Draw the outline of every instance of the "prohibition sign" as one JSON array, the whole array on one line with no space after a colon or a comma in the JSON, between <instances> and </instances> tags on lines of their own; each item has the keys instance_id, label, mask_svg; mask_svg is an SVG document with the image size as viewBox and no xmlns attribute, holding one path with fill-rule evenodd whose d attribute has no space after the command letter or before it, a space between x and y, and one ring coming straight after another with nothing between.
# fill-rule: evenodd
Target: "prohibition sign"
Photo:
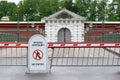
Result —
<instances>
[{"instance_id":1,"label":"prohibition sign","mask_svg":"<svg viewBox=\"0 0 120 80\"><path fill-rule=\"evenodd\" d=\"M41 50L37 49L38 50L34 50L33 55L32 53L33 59L37 60L41 60L43 57L43 52Z\"/></svg>"}]
</instances>

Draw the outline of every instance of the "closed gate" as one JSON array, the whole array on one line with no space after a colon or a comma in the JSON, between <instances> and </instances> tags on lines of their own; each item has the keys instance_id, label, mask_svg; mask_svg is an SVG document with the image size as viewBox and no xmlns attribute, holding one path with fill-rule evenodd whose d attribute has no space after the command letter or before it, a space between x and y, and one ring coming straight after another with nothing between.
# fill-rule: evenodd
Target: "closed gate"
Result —
<instances>
[{"instance_id":1,"label":"closed gate","mask_svg":"<svg viewBox=\"0 0 120 80\"><path fill-rule=\"evenodd\" d=\"M60 42L62 43L57 42L59 43L51 43L49 44L49 48L52 48L52 53L51 60L52 58L51 65L52 66L99 66L97 67L102 66L120 66L120 43L86 43L76 42L64 43Z\"/></svg>"},{"instance_id":2,"label":"closed gate","mask_svg":"<svg viewBox=\"0 0 120 80\"><path fill-rule=\"evenodd\" d=\"M51 68L53 67L51 66L99 66L120 66L120 43L92 43L70 42L55 42L51 43L48 43L48 51L49 57ZM0 66L27 66L27 52L28 44L26 43L22 43L14 42L10 43L5 42L1 43L0 44Z\"/></svg>"},{"instance_id":3,"label":"closed gate","mask_svg":"<svg viewBox=\"0 0 120 80\"><path fill-rule=\"evenodd\" d=\"M63 28L59 30L58 35L58 42L70 42L71 40L71 34L70 30L67 29L67 28Z\"/></svg>"}]
</instances>

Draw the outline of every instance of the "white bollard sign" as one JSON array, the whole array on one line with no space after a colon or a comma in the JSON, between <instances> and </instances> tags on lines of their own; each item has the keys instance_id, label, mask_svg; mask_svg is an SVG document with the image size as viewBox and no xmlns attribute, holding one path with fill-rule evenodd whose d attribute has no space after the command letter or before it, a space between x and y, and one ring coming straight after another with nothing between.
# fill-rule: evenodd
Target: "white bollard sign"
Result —
<instances>
[{"instance_id":1,"label":"white bollard sign","mask_svg":"<svg viewBox=\"0 0 120 80\"><path fill-rule=\"evenodd\" d=\"M44 73L48 72L48 48L47 50L48 46L47 48L47 43L44 37L38 34L34 35L30 38L30 39L28 43L28 69L31 73L32 71L35 72L33 71L39 72L43 72Z\"/></svg>"}]
</instances>

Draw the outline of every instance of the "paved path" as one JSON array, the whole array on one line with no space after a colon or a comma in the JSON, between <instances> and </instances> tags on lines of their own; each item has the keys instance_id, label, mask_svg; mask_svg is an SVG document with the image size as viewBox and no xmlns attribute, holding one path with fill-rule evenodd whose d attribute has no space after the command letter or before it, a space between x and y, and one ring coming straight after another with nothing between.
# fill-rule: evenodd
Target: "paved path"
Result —
<instances>
[{"instance_id":1,"label":"paved path","mask_svg":"<svg viewBox=\"0 0 120 80\"><path fill-rule=\"evenodd\" d=\"M52 72L49 74L25 74L26 70L26 68L24 67L0 67L0 80L120 80L120 67L78 67L80 68L76 67L78 68L73 67L75 68L71 67L67 68L68 67L54 67L52 68Z\"/></svg>"}]
</instances>

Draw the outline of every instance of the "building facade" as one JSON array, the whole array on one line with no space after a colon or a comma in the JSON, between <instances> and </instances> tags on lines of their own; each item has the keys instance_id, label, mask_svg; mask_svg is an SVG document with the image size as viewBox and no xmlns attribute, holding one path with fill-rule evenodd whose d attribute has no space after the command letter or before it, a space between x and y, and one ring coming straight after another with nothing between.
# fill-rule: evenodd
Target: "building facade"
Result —
<instances>
[{"instance_id":1,"label":"building facade","mask_svg":"<svg viewBox=\"0 0 120 80\"><path fill-rule=\"evenodd\" d=\"M120 27L120 22L104 22L104 25L103 22L86 22L84 17L82 17L66 9L62 9L62 10L55 13L45 18L41 21L35 22L37 21L31 22L20 22L2 21L0 23L0 37L0 41L6 41L10 35L11 36L17 36L18 39L12 40L9 41L13 41L19 41L23 39L23 38L27 38L27 41L32 35L36 34L40 34L44 36L48 42L77 42L92 41L96 41L94 40L99 39L100 41L100 37L106 35L110 36L110 40L111 39L111 35L110 34L117 34L116 38L117 36L119 39ZM6 39L5 37L3 36L6 36ZM8 41L10 40L7 40Z\"/></svg>"},{"instance_id":2,"label":"building facade","mask_svg":"<svg viewBox=\"0 0 120 80\"><path fill-rule=\"evenodd\" d=\"M83 42L84 40L84 35L83 37L84 33L84 20L86 19L72 12L67 10L68 9L64 9L60 11L59 11L54 14L49 16L50 17L45 18L45 28L46 40L49 42L72 42L70 41L75 42Z\"/></svg>"}]
</instances>

